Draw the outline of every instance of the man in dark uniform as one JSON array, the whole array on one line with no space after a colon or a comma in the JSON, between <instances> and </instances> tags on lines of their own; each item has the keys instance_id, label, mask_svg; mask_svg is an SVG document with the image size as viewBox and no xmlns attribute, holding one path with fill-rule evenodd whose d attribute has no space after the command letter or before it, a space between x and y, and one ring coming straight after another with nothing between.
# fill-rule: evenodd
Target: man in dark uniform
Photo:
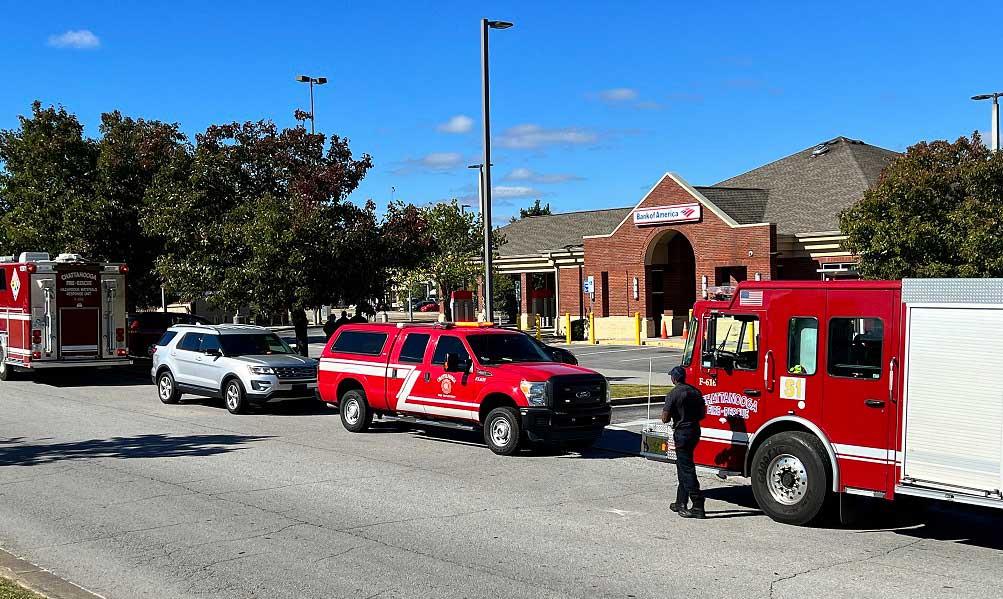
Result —
<instances>
[{"instance_id":1,"label":"man in dark uniform","mask_svg":"<svg viewBox=\"0 0 1003 599\"><path fill-rule=\"evenodd\" d=\"M301 307L296 307L292 313L292 323L294 327L297 349L298 353L304 357L308 357L308 322L305 310Z\"/></svg>"},{"instance_id":2,"label":"man in dark uniform","mask_svg":"<svg viewBox=\"0 0 1003 599\"><path fill-rule=\"evenodd\" d=\"M661 415L661 422L666 423L672 421L678 483L676 502L670 504L670 509L685 518L705 518L704 501L696 475L694 461L694 450L699 441L701 432L699 423L705 415L706 409L703 397L699 390L685 382L686 373L682 367L678 366L671 370L670 377L674 387L667 395ZM688 507L688 501L692 501L692 507Z\"/></svg>"}]
</instances>

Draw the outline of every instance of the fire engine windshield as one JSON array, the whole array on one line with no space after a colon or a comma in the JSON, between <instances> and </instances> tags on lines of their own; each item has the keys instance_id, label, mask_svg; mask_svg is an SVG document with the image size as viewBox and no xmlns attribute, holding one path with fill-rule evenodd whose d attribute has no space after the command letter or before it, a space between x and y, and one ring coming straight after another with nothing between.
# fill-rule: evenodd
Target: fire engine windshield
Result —
<instances>
[{"instance_id":1,"label":"fire engine windshield","mask_svg":"<svg viewBox=\"0 0 1003 599\"><path fill-rule=\"evenodd\" d=\"M491 364L521 362L548 362L553 361L531 338L523 334L491 334L489 335L471 335L467 339L471 348L481 364Z\"/></svg>"},{"instance_id":2,"label":"fire engine windshield","mask_svg":"<svg viewBox=\"0 0 1003 599\"><path fill-rule=\"evenodd\" d=\"M289 354L293 353L291 349L283 340L273 333L265 333L261 334L220 335L220 345L225 355L230 356L259 355Z\"/></svg>"}]
</instances>

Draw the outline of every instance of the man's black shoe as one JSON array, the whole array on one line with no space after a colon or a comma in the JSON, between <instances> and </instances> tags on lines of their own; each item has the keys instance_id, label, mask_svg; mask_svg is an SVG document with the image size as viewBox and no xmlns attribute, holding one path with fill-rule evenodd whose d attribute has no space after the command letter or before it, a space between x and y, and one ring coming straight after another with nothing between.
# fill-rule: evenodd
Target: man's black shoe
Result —
<instances>
[{"instance_id":1,"label":"man's black shoe","mask_svg":"<svg viewBox=\"0 0 1003 599\"><path fill-rule=\"evenodd\" d=\"M706 518L705 511L701 508L694 507L692 508L683 508L678 510L678 515L683 518L704 519Z\"/></svg>"},{"instance_id":2,"label":"man's black shoe","mask_svg":"<svg viewBox=\"0 0 1003 599\"><path fill-rule=\"evenodd\" d=\"M671 504L670 502L669 509L673 512L679 512L679 506L676 502L672 502Z\"/></svg>"}]
</instances>

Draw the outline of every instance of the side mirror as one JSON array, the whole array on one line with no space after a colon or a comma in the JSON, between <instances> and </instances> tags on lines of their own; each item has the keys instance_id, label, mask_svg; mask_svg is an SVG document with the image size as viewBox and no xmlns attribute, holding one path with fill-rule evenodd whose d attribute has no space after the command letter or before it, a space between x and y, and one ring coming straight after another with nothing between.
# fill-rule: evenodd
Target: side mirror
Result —
<instances>
[{"instance_id":1,"label":"side mirror","mask_svg":"<svg viewBox=\"0 0 1003 599\"><path fill-rule=\"evenodd\" d=\"M444 368L445 372L459 372L459 364L458 355L451 353L447 353L445 357Z\"/></svg>"}]
</instances>

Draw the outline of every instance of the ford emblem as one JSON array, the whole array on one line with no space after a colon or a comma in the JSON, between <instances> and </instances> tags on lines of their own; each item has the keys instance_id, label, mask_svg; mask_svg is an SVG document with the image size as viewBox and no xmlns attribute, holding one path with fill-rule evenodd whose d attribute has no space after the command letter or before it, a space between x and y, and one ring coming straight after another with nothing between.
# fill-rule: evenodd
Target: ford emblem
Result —
<instances>
[{"instance_id":1,"label":"ford emblem","mask_svg":"<svg viewBox=\"0 0 1003 599\"><path fill-rule=\"evenodd\" d=\"M576 398L582 399L586 399L591 397L591 393L588 391L581 391L576 394Z\"/></svg>"}]
</instances>

